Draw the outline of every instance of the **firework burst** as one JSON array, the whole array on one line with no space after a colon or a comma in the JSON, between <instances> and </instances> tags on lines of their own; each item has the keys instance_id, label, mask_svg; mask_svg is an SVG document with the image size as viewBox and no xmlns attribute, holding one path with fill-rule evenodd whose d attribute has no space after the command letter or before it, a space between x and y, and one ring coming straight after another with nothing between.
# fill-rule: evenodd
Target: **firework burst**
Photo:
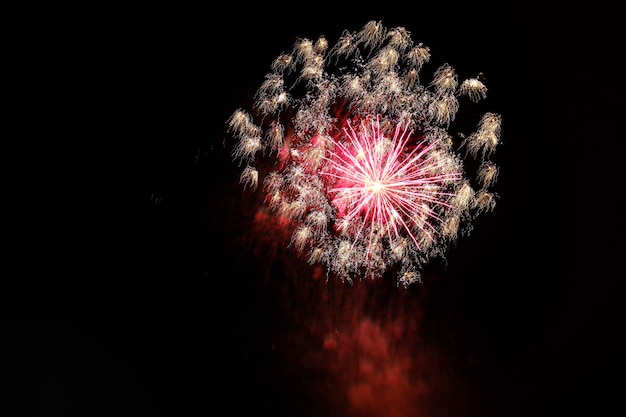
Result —
<instances>
[{"instance_id":1,"label":"firework burst","mask_svg":"<svg viewBox=\"0 0 626 417\"><path fill-rule=\"evenodd\" d=\"M316 41L298 38L291 52L277 56L257 92L251 109L237 109L227 121L229 131L237 140L231 154L243 167L240 180L244 187L265 192L265 202L280 219L289 223L294 231L289 244L312 264L323 263L329 273L351 283L355 278L376 278L393 269L399 286L420 281L422 266L434 257L443 257L452 242L470 230L473 219L480 213L493 210L497 196L491 189L497 178L499 168L489 159L500 142L501 115L486 112L473 133L454 135L448 129L458 113L461 95L473 102L485 99L487 89L479 77L460 82L454 69L446 63L435 70L431 82L425 85L420 78L422 68L430 59L430 48L413 42L409 32L402 27L387 29L380 22L370 21L360 31L343 33L332 47L323 35ZM467 160L478 166L473 177L468 176Z\"/></svg>"}]
</instances>

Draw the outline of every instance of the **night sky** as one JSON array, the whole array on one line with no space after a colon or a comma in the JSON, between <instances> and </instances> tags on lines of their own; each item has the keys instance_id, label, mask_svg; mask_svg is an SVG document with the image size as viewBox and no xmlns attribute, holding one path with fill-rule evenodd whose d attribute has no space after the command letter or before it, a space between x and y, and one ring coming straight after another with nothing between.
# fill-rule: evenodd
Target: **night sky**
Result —
<instances>
[{"instance_id":1,"label":"night sky","mask_svg":"<svg viewBox=\"0 0 626 417\"><path fill-rule=\"evenodd\" d=\"M7 153L4 273L0 290L2 348L0 374L5 387L0 407L16 406L28 415L115 416L244 415L360 417L397 416L517 416L603 415L623 408L619 360L624 352L623 325L624 101L617 12L608 8L551 11L538 7L500 10L477 2L459 8L446 5L359 7L311 5L225 5L221 11L200 9L84 10L77 19L66 10L42 12L26 22L14 61L16 94L8 118L19 126L6 132ZM391 280L345 284L312 280L312 271L263 228L255 229L256 201L238 183L240 167L231 159L226 120L238 107L247 107L274 59L301 37L336 40L344 30L356 31L372 19L389 27L403 26L432 50L431 66L448 63L468 77L483 72L489 92L482 108L502 114L502 143L494 158L500 167L497 209L478 218L471 234L458 240L444 263L429 266L423 282L406 290ZM373 370L360 386L350 376L367 358Z\"/></svg>"}]
</instances>

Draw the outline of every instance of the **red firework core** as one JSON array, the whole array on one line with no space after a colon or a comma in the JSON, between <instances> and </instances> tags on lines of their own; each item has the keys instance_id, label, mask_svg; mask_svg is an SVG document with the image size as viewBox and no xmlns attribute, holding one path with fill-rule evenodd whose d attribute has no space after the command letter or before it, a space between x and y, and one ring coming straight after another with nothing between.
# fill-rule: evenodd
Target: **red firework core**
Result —
<instances>
[{"instance_id":1,"label":"red firework core","mask_svg":"<svg viewBox=\"0 0 626 417\"><path fill-rule=\"evenodd\" d=\"M429 235L433 228L431 221L437 220L436 207L447 206L444 189L445 185L461 177L461 173L447 171L433 146L415 136L409 126L396 125L393 129L381 130L380 118L361 121L355 129L349 119L340 140L333 140L333 148L326 159L328 170L323 173L327 182L330 199L337 212L337 218L344 224L354 222L359 225L355 229L359 233L368 227L373 231L385 229L387 234L399 236L403 229L414 241L417 228Z\"/></svg>"}]
</instances>

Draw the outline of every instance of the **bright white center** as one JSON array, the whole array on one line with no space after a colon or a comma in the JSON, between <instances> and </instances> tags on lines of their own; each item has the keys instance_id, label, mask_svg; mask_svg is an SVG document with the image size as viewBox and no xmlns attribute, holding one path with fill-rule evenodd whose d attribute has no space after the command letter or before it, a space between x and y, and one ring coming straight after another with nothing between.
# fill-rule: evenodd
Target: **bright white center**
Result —
<instances>
[{"instance_id":1,"label":"bright white center","mask_svg":"<svg viewBox=\"0 0 626 417\"><path fill-rule=\"evenodd\" d=\"M374 193L378 193L382 191L384 187L384 186L381 182L377 181L372 181L368 186L369 189Z\"/></svg>"}]
</instances>

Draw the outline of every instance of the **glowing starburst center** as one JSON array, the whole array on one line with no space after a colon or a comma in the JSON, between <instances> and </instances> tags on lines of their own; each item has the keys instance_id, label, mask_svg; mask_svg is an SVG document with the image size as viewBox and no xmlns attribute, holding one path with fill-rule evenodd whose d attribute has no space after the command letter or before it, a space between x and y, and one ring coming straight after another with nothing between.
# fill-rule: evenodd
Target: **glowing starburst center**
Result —
<instances>
[{"instance_id":1,"label":"glowing starburst center","mask_svg":"<svg viewBox=\"0 0 626 417\"><path fill-rule=\"evenodd\" d=\"M385 186L382 182L374 180L375 181L368 181L366 184L367 188L374 194L376 194L384 192Z\"/></svg>"},{"instance_id":2,"label":"glowing starburst center","mask_svg":"<svg viewBox=\"0 0 626 417\"><path fill-rule=\"evenodd\" d=\"M446 158L437 158L434 146L421 142L409 146L412 133L407 126L396 126L392 139L388 137L381 131L380 118L369 123L363 122L358 130L349 122L344 131L345 142L334 141L335 148L328 160L331 168L326 174L331 180L330 193L343 229L351 232L356 243L362 235L385 234L391 239L400 237L402 230L419 246L417 234L425 234L434 240L435 224L441 218L436 214L442 207L450 207L445 198L450 194L444 191L447 184L460 179L460 173L446 168ZM364 233L368 227L370 233Z\"/></svg>"}]
</instances>

